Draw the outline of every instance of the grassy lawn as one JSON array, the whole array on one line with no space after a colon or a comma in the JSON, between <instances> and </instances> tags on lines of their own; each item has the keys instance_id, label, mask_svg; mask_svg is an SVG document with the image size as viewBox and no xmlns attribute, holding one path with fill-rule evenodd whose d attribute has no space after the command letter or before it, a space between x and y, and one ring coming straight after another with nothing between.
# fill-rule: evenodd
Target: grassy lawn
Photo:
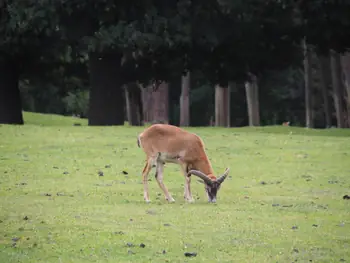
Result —
<instances>
[{"instance_id":1,"label":"grassy lawn","mask_svg":"<svg viewBox=\"0 0 350 263\"><path fill-rule=\"evenodd\" d=\"M25 126L0 125L0 262L59 262L267 262L350 262L350 200L344 200L343 196L350 193L350 131L334 129L324 130L310 130L288 127L236 128L229 129L211 128L188 128L203 137L215 171L221 174L227 166L231 168L230 176L220 190L217 204L208 204L202 184L192 180L192 192L196 200L195 204L186 204L183 198L184 179L178 166L169 164L165 169L164 182L177 202L170 204L166 202L153 176L150 183L151 204L143 202L143 188L141 182L141 173L144 162L144 153L137 147L136 136L144 128L136 127L88 127L86 120L60 116L25 113ZM197 252L197 257L185 257L184 252Z\"/></svg>"}]
</instances>

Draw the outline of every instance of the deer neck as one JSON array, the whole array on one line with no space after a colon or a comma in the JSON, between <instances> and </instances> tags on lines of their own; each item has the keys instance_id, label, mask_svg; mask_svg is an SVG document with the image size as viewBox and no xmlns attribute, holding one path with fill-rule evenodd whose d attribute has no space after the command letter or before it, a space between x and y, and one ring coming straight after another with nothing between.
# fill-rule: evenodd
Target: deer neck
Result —
<instances>
[{"instance_id":1,"label":"deer neck","mask_svg":"<svg viewBox=\"0 0 350 263\"><path fill-rule=\"evenodd\" d=\"M193 165L192 169L200 171L207 175L209 178L215 180L216 178L210 162L208 159L209 158L203 158L201 159L196 161L191 165Z\"/></svg>"}]
</instances>

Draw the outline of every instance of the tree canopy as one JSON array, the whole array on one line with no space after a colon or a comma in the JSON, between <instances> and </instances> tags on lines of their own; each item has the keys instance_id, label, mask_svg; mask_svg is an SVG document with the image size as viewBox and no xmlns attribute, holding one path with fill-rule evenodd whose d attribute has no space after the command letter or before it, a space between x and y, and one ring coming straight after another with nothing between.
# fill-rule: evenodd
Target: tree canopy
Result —
<instances>
[{"instance_id":1,"label":"tree canopy","mask_svg":"<svg viewBox=\"0 0 350 263\"><path fill-rule=\"evenodd\" d=\"M302 62L301 42L304 37L309 44L314 45L318 53L327 53L330 48L342 53L350 47L350 38L348 34L350 27L350 3L319 0L305 1L279 0L211 0L207 1L191 0L164 1L156 0L139 1L85 0L61 0L55 1L45 0L33 1L8 0L1 2L0 33L0 58L1 68L5 69L0 75L0 81L4 87L2 91L4 100L1 112L9 112L9 107L20 109L20 103L15 103L11 106L4 101L19 101L17 88L20 75L32 79L59 71L60 65L65 70L70 67L76 68L77 63L89 65L88 69L95 96L109 96L94 77L107 72L106 68L114 63L118 69L102 77L109 78L109 88L111 92L114 86L119 86L132 81L138 81L145 84L152 80L169 80L188 70L196 70L202 72L211 83L226 86L230 80L241 81L249 79L249 74L262 75L269 71L284 68ZM2 115L0 122L10 122L8 118ZM102 64L99 58L107 62Z\"/></svg>"},{"instance_id":2,"label":"tree canopy","mask_svg":"<svg viewBox=\"0 0 350 263\"><path fill-rule=\"evenodd\" d=\"M330 49L332 49L338 52L343 53L350 48L350 37L349 33L350 27L350 1L336 1L315 0L311 1L300 1L299 9L302 27L302 31L308 43L314 45L317 53L324 54L328 53Z\"/></svg>"}]
</instances>

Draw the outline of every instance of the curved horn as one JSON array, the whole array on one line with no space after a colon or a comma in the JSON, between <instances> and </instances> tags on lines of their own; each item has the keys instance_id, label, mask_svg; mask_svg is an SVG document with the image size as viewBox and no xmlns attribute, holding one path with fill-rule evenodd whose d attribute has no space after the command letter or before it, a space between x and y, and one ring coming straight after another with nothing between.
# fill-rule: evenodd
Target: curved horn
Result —
<instances>
[{"instance_id":1,"label":"curved horn","mask_svg":"<svg viewBox=\"0 0 350 263\"><path fill-rule=\"evenodd\" d=\"M227 168L226 169L223 175L218 178L217 181L219 184L223 183L229 173L229 170L231 169Z\"/></svg>"},{"instance_id":2,"label":"curved horn","mask_svg":"<svg viewBox=\"0 0 350 263\"><path fill-rule=\"evenodd\" d=\"M197 170L190 170L187 175L188 175L188 176L192 174L197 176L207 183L210 184L212 184L212 180L203 173Z\"/></svg>"}]
</instances>

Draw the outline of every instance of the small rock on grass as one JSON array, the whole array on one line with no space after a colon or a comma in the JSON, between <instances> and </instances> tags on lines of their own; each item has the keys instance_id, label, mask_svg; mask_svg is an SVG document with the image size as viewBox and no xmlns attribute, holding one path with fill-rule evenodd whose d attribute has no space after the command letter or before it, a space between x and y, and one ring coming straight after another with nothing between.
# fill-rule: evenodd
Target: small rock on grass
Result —
<instances>
[{"instance_id":1,"label":"small rock on grass","mask_svg":"<svg viewBox=\"0 0 350 263\"><path fill-rule=\"evenodd\" d=\"M196 257L197 255L197 253L195 252L186 252L183 254L187 257Z\"/></svg>"},{"instance_id":2,"label":"small rock on grass","mask_svg":"<svg viewBox=\"0 0 350 263\"><path fill-rule=\"evenodd\" d=\"M344 195L343 198L345 200L350 200L350 196L348 195Z\"/></svg>"},{"instance_id":3,"label":"small rock on grass","mask_svg":"<svg viewBox=\"0 0 350 263\"><path fill-rule=\"evenodd\" d=\"M293 248L293 252L298 253L299 253L299 250L295 248Z\"/></svg>"},{"instance_id":4,"label":"small rock on grass","mask_svg":"<svg viewBox=\"0 0 350 263\"><path fill-rule=\"evenodd\" d=\"M162 250L161 252L157 252L157 254L166 254L167 253L166 250Z\"/></svg>"},{"instance_id":5,"label":"small rock on grass","mask_svg":"<svg viewBox=\"0 0 350 263\"><path fill-rule=\"evenodd\" d=\"M152 215L156 215L157 214L156 211L152 210L146 210L146 213Z\"/></svg>"},{"instance_id":6,"label":"small rock on grass","mask_svg":"<svg viewBox=\"0 0 350 263\"><path fill-rule=\"evenodd\" d=\"M329 180L328 183L331 184L337 184L339 182L336 180L332 181L334 180Z\"/></svg>"},{"instance_id":7,"label":"small rock on grass","mask_svg":"<svg viewBox=\"0 0 350 263\"><path fill-rule=\"evenodd\" d=\"M146 245L143 243L141 243L140 246L141 248L145 248Z\"/></svg>"}]
</instances>

